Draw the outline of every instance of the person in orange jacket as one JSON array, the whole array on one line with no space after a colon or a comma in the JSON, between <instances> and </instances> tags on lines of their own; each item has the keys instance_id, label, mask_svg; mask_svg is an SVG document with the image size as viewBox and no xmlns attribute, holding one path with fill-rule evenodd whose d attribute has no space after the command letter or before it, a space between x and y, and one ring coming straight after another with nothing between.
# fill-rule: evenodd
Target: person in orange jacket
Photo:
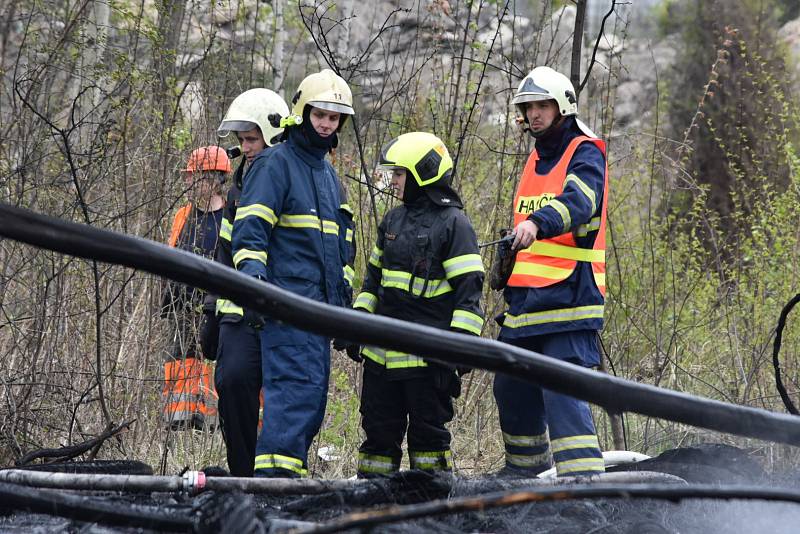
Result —
<instances>
[{"instance_id":1,"label":"person in orange jacket","mask_svg":"<svg viewBox=\"0 0 800 534\"><path fill-rule=\"evenodd\" d=\"M217 418L216 395L213 386L213 366L203 360L203 355L208 360L215 360L216 354L204 354L199 348L199 333L203 327L200 323L208 316L203 313L204 297L202 290L170 281L165 287L162 303L162 316L171 320L174 325L174 345L165 362L165 380L162 395L164 404L163 417L165 425L174 429L215 427ZM178 210L173 220L168 245L213 259L219 237L224 208L223 185L231 171L230 161L224 149L217 146L205 146L192 152L182 172L190 201Z\"/></svg>"}]
</instances>

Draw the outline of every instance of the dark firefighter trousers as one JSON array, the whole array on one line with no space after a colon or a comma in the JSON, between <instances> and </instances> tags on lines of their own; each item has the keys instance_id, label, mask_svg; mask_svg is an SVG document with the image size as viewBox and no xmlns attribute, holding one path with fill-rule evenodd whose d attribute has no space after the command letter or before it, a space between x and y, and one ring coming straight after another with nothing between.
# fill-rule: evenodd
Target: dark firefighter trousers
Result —
<instances>
[{"instance_id":1,"label":"dark firefighter trousers","mask_svg":"<svg viewBox=\"0 0 800 534\"><path fill-rule=\"evenodd\" d=\"M362 424L366 437L359 450L358 476L362 478L389 474L399 469L402 456L401 446L406 432L411 468L432 471L451 471L453 466L450 448L451 435L445 425L453 419L453 398L460 394L460 379L453 370L437 366L421 367L411 378L393 379L384 367L372 364L368 361L364 366L361 406Z\"/></svg>"},{"instance_id":2,"label":"dark firefighter trousers","mask_svg":"<svg viewBox=\"0 0 800 534\"><path fill-rule=\"evenodd\" d=\"M498 372L494 382L494 394L498 407L500 424L506 451L506 466L512 469L528 471L533 475L550 467L552 458L555 462L558 476L582 476L604 472L604 465L590 408L587 402L541 388L535 384ZM507 340L510 344L575 364L590 367L599 365L599 353L596 331L583 330L557 333Z\"/></svg>"},{"instance_id":3,"label":"dark firefighter trousers","mask_svg":"<svg viewBox=\"0 0 800 534\"><path fill-rule=\"evenodd\" d=\"M259 414L259 395L262 385L262 376L260 334L242 320L235 322L226 322L220 322L219 342L215 375L215 384L219 397L218 406L221 425L226 446L229 470L234 477L252 477L254 472L254 464Z\"/></svg>"}]
</instances>

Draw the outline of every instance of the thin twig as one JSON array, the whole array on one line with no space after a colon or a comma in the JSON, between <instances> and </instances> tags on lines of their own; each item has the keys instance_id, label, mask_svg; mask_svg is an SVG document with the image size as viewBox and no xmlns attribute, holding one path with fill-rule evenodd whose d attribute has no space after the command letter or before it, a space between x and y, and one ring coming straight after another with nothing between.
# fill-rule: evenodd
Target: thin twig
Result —
<instances>
[{"instance_id":1,"label":"thin twig","mask_svg":"<svg viewBox=\"0 0 800 534\"><path fill-rule=\"evenodd\" d=\"M485 78L489 60L497 38L502 27L502 23L508 11L510 0L506 0L504 7L498 20L497 28L491 42L485 59L482 63L482 68L473 99L472 103L470 106L468 115L461 132L453 163L453 180L455 180L458 168L458 162L461 155L461 151L473 113L477 105L477 101L483 82Z\"/></svg>"},{"instance_id":2,"label":"thin twig","mask_svg":"<svg viewBox=\"0 0 800 534\"><path fill-rule=\"evenodd\" d=\"M15 465L20 466L27 465L32 461L39 458L58 458L62 460L70 459L101 445L104 441L125 429L129 428L137 419L132 419L106 431L94 438L73 446L51 449L40 449L30 452L15 462Z\"/></svg>"}]
</instances>

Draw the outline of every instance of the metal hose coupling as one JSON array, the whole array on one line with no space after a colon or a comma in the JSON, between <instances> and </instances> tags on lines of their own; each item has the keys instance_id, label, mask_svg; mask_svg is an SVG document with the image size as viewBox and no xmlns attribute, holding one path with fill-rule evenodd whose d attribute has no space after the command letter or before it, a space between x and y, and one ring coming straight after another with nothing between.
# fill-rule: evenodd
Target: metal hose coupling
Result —
<instances>
[{"instance_id":1,"label":"metal hose coupling","mask_svg":"<svg viewBox=\"0 0 800 534\"><path fill-rule=\"evenodd\" d=\"M206 483L206 474L202 471L188 471L182 475L183 483L183 490L191 494L199 493L204 490Z\"/></svg>"}]
</instances>

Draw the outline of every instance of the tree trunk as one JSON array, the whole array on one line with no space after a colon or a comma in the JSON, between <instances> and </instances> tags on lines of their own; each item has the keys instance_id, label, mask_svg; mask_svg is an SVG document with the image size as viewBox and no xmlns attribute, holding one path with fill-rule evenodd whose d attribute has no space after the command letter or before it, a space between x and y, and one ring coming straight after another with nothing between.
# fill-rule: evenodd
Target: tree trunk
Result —
<instances>
[{"instance_id":1,"label":"tree trunk","mask_svg":"<svg viewBox=\"0 0 800 534\"><path fill-rule=\"evenodd\" d=\"M284 33L284 23L283 8L284 0L274 0L275 27L274 32L273 76L273 90L285 99L283 86L284 80L284 67L283 63L285 34Z\"/></svg>"},{"instance_id":2,"label":"tree trunk","mask_svg":"<svg viewBox=\"0 0 800 534\"><path fill-rule=\"evenodd\" d=\"M587 0L576 0L576 17L572 45L571 68L570 79L576 92L576 99L579 99L581 72L581 58L585 19L586 14Z\"/></svg>"}]
</instances>

